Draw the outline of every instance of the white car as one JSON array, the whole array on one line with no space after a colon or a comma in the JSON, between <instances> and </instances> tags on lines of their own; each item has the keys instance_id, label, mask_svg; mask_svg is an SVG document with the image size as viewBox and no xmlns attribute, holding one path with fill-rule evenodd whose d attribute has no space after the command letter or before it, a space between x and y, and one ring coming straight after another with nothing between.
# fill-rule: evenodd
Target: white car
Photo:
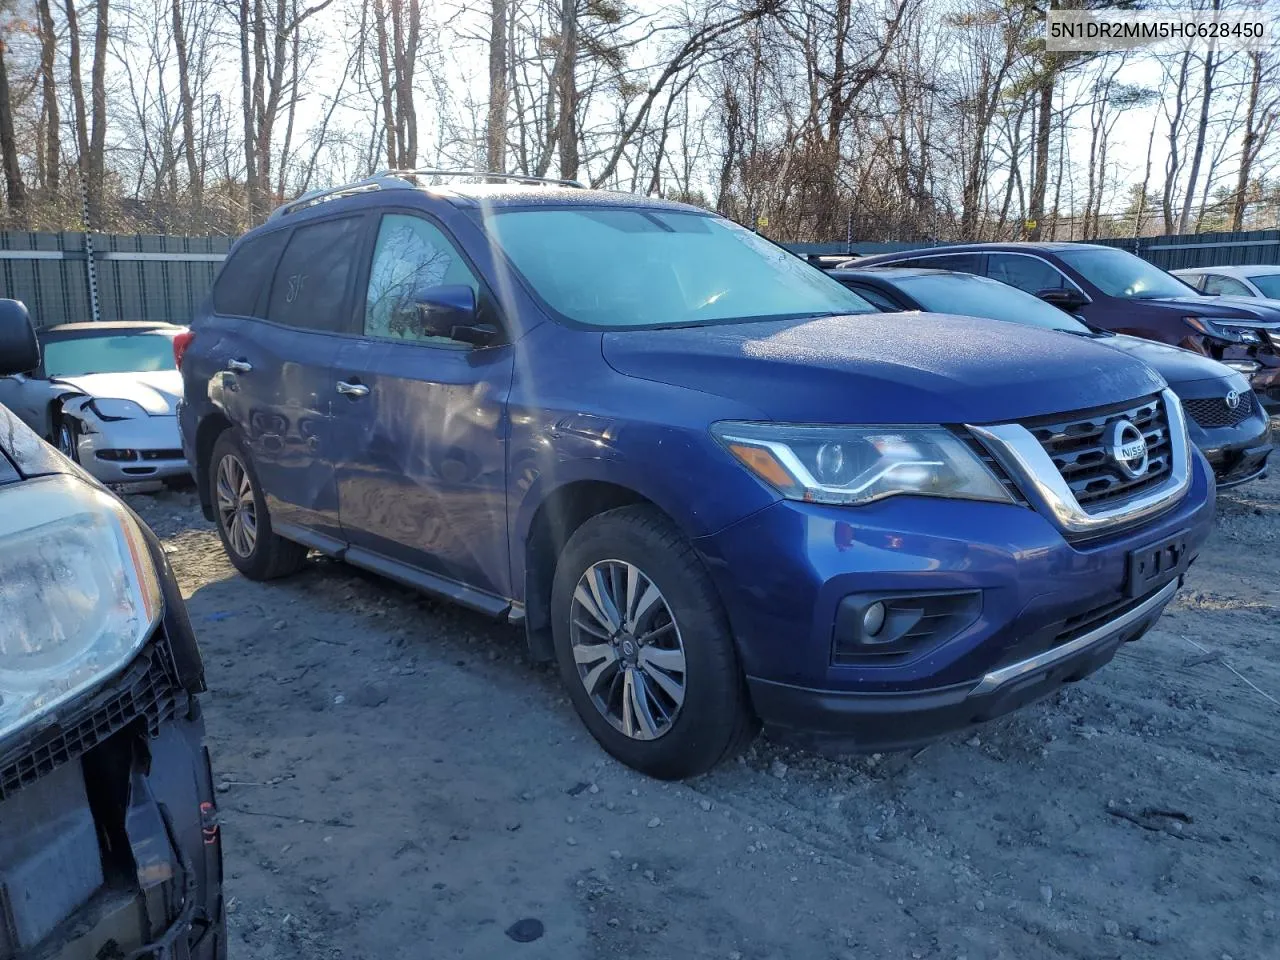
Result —
<instances>
[{"instance_id":1,"label":"white car","mask_svg":"<svg viewBox=\"0 0 1280 960\"><path fill-rule=\"evenodd\" d=\"M1219 266L1181 269L1170 272L1206 295L1215 296L1264 298L1280 301L1280 265L1247 265L1243 266Z\"/></svg>"},{"instance_id":2,"label":"white car","mask_svg":"<svg viewBox=\"0 0 1280 960\"><path fill-rule=\"evenodd\" d=\"M176 414L183 384L173 354L174 337L187 328L171 324L146 322L93 322L64 324L37 331L41 352L41 366L27 373L0 378L0 401L37 433L102 482L119 483L189 477L189 471L182 452Z\"/></svg>"}]
</instances>

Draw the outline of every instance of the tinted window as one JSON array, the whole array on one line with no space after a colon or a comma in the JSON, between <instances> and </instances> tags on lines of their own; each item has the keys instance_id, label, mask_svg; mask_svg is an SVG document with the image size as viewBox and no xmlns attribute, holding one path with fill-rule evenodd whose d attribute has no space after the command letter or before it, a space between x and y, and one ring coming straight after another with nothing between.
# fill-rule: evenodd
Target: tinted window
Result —
<instances>
[{"instance_id":1,"label":"tinted window","mask_svg":"<svg viewBox=\"0 0 1280 960\"><path fill-rule=\"evenodd\" d=\"M937 255L915 258L905 261L898 261L895 265L908 265L915 267L974 273L981 273L982 254L967 253L963 254Z\"/></svg>"},{"instance_id":2,"label":"tinted window","mask_svg":"<svg viewBox=\"0 0 1280 960\"><path fill-rule=\"evenodd\" d=\"M1272 299L1280 299L1280 273L1275 274L1257 275L1249 277L1250 281L1261 291L1263 296Z\"/></svg>"},{"instance_id":3,"label":"tinted window","mask_svg":"<svg viewBox=\"0 0 1280 960\"><path fill-rule=\"evenodd\" d=\"M1221 275L1212 274L1206 276L1204 284L1201 288L1206 295L1247 296L1253 295L1246 285L1235 279Z\"/></svg>"},{"instance_id":4,"label":"tinted window","mask_svg":"<svg viewBox=\"0 0 1280 960\"><path fill-rule=\"evenodd\" d=\"M986 276L1012 286L1031 294L1035 294L1048 289L1061 289L1072 287L1060 272L1050 264L1036 257L1018 254L992 253L988 255Z\"/></svg>"},{"instance_id":5,"label":"tinted window","mask_svg":"<svg viewBox=\"0 0 1280 960\"><path fill-rule=\"evenodd\" d=\"M937 274L903 278L897 285L929 311L987 318L1052 329L1088 333L1088 329L1065 313L1032 295L1000 282L966 274Z\"/></svg>"},{"instance_id":6,"label":"tinted window","mask_svg":"<svg viewBox=\"0 0 1280 960\"><path fill-rule=\"evenodd\" d=\"M542 300L565 319L597 327L626 328L709 324L727 321L803 317L873 312L869 304L815 267L732 222L710 215L653 209L579 208L508 211L491 214L485 223L511 262Z\"/></svg>"},{"instance_id":7,"label":"tinted window","mask_svg":"<svg viewBox=\"0 0 1280 960\"><path fill-rule=\"evenodd\" d=\"M301 328L329 331L341 331L347 328L345 306L350 276L357 257L361 218L350 217L302 226L295 229L281 258L272 284L267 320Z\"/></svg>"},{"instance_id":8,"label":"tinted window","mask_svg":"<svg viewBox=\"0 0 1280 960\"><path fill-rule=\"evenodd\" d=\"M364 335L462 346L448 337L430 336L417 328L417 318L410 307L417 295L439 286L462 285L470 287L480 301L480 284L456 248L435 225L419 217L394 214L382 217L370 272L363 326Z\"/></svg>"},{"instance_id":9,"label":"tinted window","mask_svg":"<svg viewBox=\"0 0 1280 960\"><path fill-rule=\"evenodd\" d=\"M46 377L72 377L95 373L151 372L176 369L173 351L173 339L165 334L138 334L64 339L45 342L42 348L44 368Z\"/></svg>"},{"instance_id":10,"label":"tinted window","mask_svg":"<svg viewBox=\"0 0 1280 960\"><path fill-rule=\"evenodd\" d=\"M229 316L263 316L266 304L266 296L273 270L288 236L288 230L280 230L252 238L241 244L223 265L213 288L213 302L216 313Z\"/></svg>"},{"instance_id":11,"label":"tinted window","mask_svg":"<svg viewBox=\"0 0 1280 960\"><path fill-rule=\"evenodd\" d=\"M1081 247L1059 251L1056 255L1108 296L1132 299L1149 299L1194 296L1196 292L1183 282L1155 266L1126 251L1117 249Z\"/></svg>"}]
</instances>

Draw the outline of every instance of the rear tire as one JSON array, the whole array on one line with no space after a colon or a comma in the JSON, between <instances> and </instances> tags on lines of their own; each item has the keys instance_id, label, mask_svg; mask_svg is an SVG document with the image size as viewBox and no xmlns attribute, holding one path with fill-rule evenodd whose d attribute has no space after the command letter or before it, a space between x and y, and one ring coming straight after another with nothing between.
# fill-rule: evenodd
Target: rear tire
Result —
<instances>
[{"instance_id":1,"label":"rear tire","mask_svg":"<svg viewBox=\"0 0 1280 960\"><path fill-rule=\"evenodd\" d=\"M629 766L658 779L679 779L702 774L748 746L757 731L727 617L709 576L696 553L667 517L653 507L634 505L612 510L587 520L568 540L557 562L551 606L555 650L562 676L579 717L606 751Z\"/></svg>"},{"instance_id":2,"label":"rear tire","mask_svg":"<svg viewBox=\"0 0 1280 960\"><path fill-rule=\"evenodd\" d=\"M251 459L234 428L228 428L215 441L208 467L209 482L218 533L228 558L240 573L250 579L264 581L295 573L302 567L308 551L306 547L282 538L273 532L265 498Z\"/></svg>"}]
</instances>

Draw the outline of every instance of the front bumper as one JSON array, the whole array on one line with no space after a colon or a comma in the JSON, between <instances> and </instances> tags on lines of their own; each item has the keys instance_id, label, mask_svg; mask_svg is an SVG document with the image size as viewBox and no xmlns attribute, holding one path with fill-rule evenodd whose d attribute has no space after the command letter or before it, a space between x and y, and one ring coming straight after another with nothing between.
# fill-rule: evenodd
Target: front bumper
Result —
<instances>
[{"instance_id":1,"label":"front bumper","mask_svg":"<svg viewBox=\"0 0 1280 960\"><path fill-rule=\"evenodd\" d=\"M125 483L188 476L189 470L182 448L176 416L155 416L121 421L85 423L85 430L79 438L78 452L80 464L96 478L105 483Z\"/></svg>"},{"instance_id":2,"label":"front bumper","mask_svg":"<svg viewBox=\"0 0 1280 960\"><path fill-rule=\"evenodd\" d=\"M1041 514L1023 506L900 497L855 509L781 501L696 544L724 599L757 712L767 725L799 731L848 734L863 749L909 744L1002 713L1105 664L1119 644L1147 630L1169 598L1165 595L1133 620L1116 621L1149 598L1150 590L1130 597L1132 557L1172 537L1186 546L1183 570L1210 533L1215 493L1204 458L1196 455L1187 492L1176 505L1138 527L1086 542L1069 543ZM975 591L981 594L980 611L971 622L906 656L862 659L836 656L835 633L840 604L854 594ZM1055 658L1037 662L1016 677L996 672L1057 647L1098 626L1107 631ZM1007 678L997 685L986 681L992 674Z\"/></svg>"},{"instance_id":3,"label":"front bumper","mask_svg":"<svg viewBox=\"0 0 1280 960\"><path fill-rule=\"evenodd\" d=\"M212 781L199 704L184 688L163 627L131 663L108 681L32 729L21 730L0 746L0 960L38 956L43 960L81 960L92 957L165 957L224 960L226 953L221 846Z\"/></svg>"},{"instance_id":4,"label":"front bumper","mask_svg":"<svg viewBox=\"0 0 1280 960\"><path fill-rule=\"evenodd\" d=\"M1255 408L1253 413L1235 426L1202 426L1192 414L1187 416L1188 435L1193 443L1206 458L1212 470L1219 489L1226 489L1265 475L1269 457L1273 449L1272 432L1269 413ZM1225 393L1225 388L1216 381L1210 381L1206 387L1199 384L1180 385L1175 389L1183 400L1219 398ZM1254 396L1261 402L1262 396L1255 391Z\"/></svg>"}]
</instances>

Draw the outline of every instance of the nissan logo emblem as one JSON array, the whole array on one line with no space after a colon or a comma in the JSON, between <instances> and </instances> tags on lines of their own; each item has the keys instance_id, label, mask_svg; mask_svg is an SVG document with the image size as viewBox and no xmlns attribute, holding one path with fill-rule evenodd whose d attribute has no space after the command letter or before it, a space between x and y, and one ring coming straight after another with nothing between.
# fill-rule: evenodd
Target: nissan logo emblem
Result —
<instances>
[{"instance_id":1,"label":"nissan logo emblem","mask_svg":"<svg viewBox=\"0 0 1280 960\"><path fill-rule=\"evenodd\" d=\"M1131 421L1122 419L1109 424L1104 434L1104 447L1124 477L1131 479L1137 479L1146 473L1148 466L1148 450L1144 435Z\"/></svg>"},{"instance_id":2,"label":"nissan logo emblem","mask_svg":"<svg viewBox=\"0 0 1280 960\"><path fill-rule=\"evenodd\" d=\"M1234 390L1230 390L1226 395L1225 400L1228 409L1233 410L1237 409L1240 403L1240 396L1238 392Z\"/></svg>"}]
</instances>

